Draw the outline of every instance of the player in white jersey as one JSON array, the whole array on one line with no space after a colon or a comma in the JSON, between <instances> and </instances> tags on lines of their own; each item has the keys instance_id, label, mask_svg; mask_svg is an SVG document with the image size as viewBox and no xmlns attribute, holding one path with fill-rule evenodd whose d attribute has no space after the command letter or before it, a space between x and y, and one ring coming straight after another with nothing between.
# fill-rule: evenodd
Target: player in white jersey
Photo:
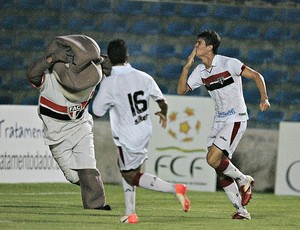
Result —
<instances>
[{"instance_id":1,"label":"player in white jersey","mask_svg":"<svg viewBox=\"0 0 300 230\"><path fill-rule=\"evenodd\" d=\"M100 48L92 38L84 35L69 35L54 38L47 48L47 56L40 59L30 65L27 72L27 76L32 85L39 90L40 94L39 100L38 113L44 124L44 140L67 180L74 184L80 185L81 189L83 206L86 209L99 209L110 210L110 206L106 204L106 200L104 188L100 173L96 167L96 163L92 130L93 124L92 116L88 113L87 108L89 101L93 95L96 85L102 80L102 71L100 63L103 59L100 55Z\"/></svg>"},{"instance_id":2,"label":"player in white jersey","mask_svg":"<svg viewBox=\"0 0 300 230\"><path fill-rule=\"evenodd\" d=\"M193 50L187 59L178 82L177 90L178 94L184 94L201 86L204 85L215 102L215 112L214 123L208 138L208 146L207 161L210 166L214 168L218 176L221 185L236 210L231 219L251 219L250 214L245 207L248 203L252 196L252 191L251 187L254 183L254 179L250 175L245 175L231 163L231 159L234 152L246 129L248 117L247 110L243 95L242 85L242 81L241 77L249 78L255 81L261 96L260 108L262 112L270 107L263 75L245 65L240 61L234 58L218 55L217 53L221 40L219 36L215 31L208 30L199 34ZM195 57L199 58L202 62L188 76L191 67Z\"/></svg>"},{"instance_id":3,"label":"player in white jersey","mask_svg":"<svg viewBox=\"0 0 300 230\"><path fill-rule=\"evenodd\" d=\"M184 211L187 212L190 208L190 202L186 196L187 188L184 184L174 184L164 181L156 176L141 172L141 167L147 158L147 149L152 133L152 126L150 118L149 99L151 98L158 103L161 111L156 113L160 118L160 124L164 129L167 124L167 103L160 89L152 77L146 73L133 68L127 61L128 57L127 45L122 39L117 39L110 42L108 46L107 53L109 59L112 65L111 75L102 81L98 92L93 103L93 113L97 116L102 116L109 110L110 121L113 139L118 151L118 162L122 177L122 181L125 198L125 216L121 218L121 223L138 223L138 218L135 209L135 187L138 186L144 188L162 192L167 192L176 195L181 204Z\"/></svg>"}]
</instances>

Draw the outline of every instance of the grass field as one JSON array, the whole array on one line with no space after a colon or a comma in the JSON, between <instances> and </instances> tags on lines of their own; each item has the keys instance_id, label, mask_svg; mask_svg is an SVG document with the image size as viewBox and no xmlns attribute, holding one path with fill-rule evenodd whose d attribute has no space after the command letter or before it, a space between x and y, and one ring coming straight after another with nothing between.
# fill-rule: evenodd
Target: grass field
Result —
<instances>
[{"instance_id":1,"label":"grass field","mask_svg":"<svg viewBox=\"0 0 300 230\"><path fill-rule=\"evenodd\" d=\"M79 187L66 183L46 183L44 184L0 184L0 229L32 230L36 229L49 230L70 229L74 230L113 229L188 229L220 229L224 230L228 229L232 230L237 229L241 230L248 229L256 230L259 229L300 229L300 197L294 196L276 196L272 194L260 193L254 193L253 198L248 206L248 210L252 217L252 221L236 220L231 220L230 217L234 210L223 192L219 191L214 193L189 191L188 195L192 203L191 212L185 213L182 211L179 203L173 195L151 191L139 188L137 190L137 201L136 210L139 217L139 223L135 225L121 224L118 222L120 218L124 213L124 199L121 185L106 185L107 202L112 206L112 211L85 210L82 208L80 191Z\"/></svg>"}]
</instances>

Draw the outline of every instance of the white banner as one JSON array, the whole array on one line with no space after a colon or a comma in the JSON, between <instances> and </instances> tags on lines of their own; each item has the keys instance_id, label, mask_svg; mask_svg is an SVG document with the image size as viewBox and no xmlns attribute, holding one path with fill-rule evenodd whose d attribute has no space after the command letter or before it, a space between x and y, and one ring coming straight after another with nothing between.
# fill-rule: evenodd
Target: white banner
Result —
<instances>
[{"instance_id":1,"label":"white banner","mask_svg":"<svg viewBox=\"0 0 300 230\"><path fill-rule=\"evenodd\" d=\"M300 137L300 122L281 122L279 129L279 137L278 152L276 173L275 190L276 195L300 195Z\"/></svg>"},{"instance_id":2,"label":"white banner","mask_svg":"<svg viewBox=\"0 0 300 230\"><path fill-rule=\"evenodd\" d=\"M48 148L44 143L43 138L43 124L37 114L37 106L4 105L0 105L0 183L19 183L52 182L66 182L66 180L58 166L54 160Z\"/></svg>"},{"instance_id":3,"label":"white banner","mask_svg":"<svg viewBox=\"0 0 300 230\"><path fill-rule=\"evenodd\" d=\"M151 104L151 117L153 125L153 135L148 149L149 158L146 163L146 172L153 174L167 181L174 183L183 183L187 185L190 190L201 191L210 191L212 192L216 190L216 175L214 170L207 164L206 159L207 148L206 146L207 138L211 128L214 115L214 103L211 98L202 97L180 96L166 96L169 105L168 118L168 123L167 127L164 131L159 124L159 118L153 114L160 109L155 102Z\"/></svg>"}]
</instances>

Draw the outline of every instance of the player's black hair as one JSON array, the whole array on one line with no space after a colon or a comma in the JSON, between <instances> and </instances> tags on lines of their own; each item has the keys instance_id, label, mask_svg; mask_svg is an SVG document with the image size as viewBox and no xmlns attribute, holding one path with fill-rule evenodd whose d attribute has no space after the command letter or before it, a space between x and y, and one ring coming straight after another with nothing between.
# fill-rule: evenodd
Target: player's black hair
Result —
<instances>
[{"instance_id":1,"label":"player's black hair","mask_svg":"<svg viewBox=\"0 0 300 230\"><path fill-rule=\"evenodd\" d=\"M123 64L127 61L128 57L128 49L126 44L124 40L120 39L116 39L109 42L107 50L107 54L109 58L112 65Z\"/></svg>"},{"instance_id":2,"label":"player's black hair","mask_svg":"<svg viewBox=\"0 0 300 230\"><path fill-rule=\"evenodd\" d=\"M214 46L213 47L213 50L212 50L214 54L217 54L217 52L221 42L221 39L217 32L212 30L206 30L198 34L198 38L203 38L207 46L210 45Z\"/></svg>"}]
</instances>

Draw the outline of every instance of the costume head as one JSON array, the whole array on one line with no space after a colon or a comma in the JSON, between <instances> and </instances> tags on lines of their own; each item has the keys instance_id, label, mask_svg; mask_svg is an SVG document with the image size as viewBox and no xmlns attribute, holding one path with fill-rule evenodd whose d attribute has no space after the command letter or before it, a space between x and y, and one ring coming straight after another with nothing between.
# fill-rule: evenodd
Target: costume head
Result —
<instances>
[{"instance_id":1,"label":"costume head","mask_svg":"<svg viewBox=\"0 0 300 230\"><path fill-rule=\"evenodd\" d=\"M61 36L55 37L49 45L47 49L47 53L53 53L59 48L63 49L67 47L70 47L73 53L73 60L71 63L67 63L57 62L53 65L53 69L57 79L61 86L62 91L65 97L72 101L81 101L83 96L87 97L92 88L100 82L102 78L102 70L100 65L94 64L102 60L100 47L98 45L93 39L85 35L68 35L66 36ZM69 87L65 85L61 79L66 79L70 81L73 81L74 87ZM79 84L83 82L85 84Z\"/></svg>"}]
</instances>

